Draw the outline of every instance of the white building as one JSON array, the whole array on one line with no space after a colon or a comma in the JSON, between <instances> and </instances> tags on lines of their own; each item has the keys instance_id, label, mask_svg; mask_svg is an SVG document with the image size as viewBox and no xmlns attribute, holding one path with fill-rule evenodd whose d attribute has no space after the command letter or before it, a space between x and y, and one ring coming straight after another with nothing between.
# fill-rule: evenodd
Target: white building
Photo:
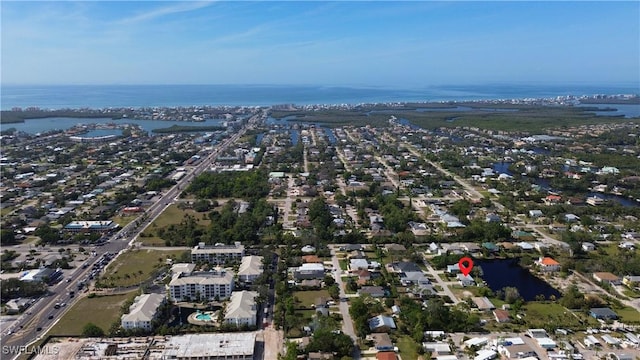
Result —
<instances>
[{"instance_id":1,"label":"white building","mask_svg":"<svg viewBox=\"0 0 640 360\"><path fill-rule=\"evenodd\" d=\"M205 299L209 300L220 299L226 299L231 295L234 285L234 273L224 269L206 272L196 272L189 275L179 274L175 275L169 285L170 295L170 299L177 302L184 301L192 301L198 299Z\"/></svg>"},{"instance_id":2,"label":"white building","mask_svg":"<svg viewBox=\"0 0 640 360\"><path fill-rule=\"evenodd\" d=\"M240 282L251 283L263 273L263 257L259 256L246 256L242 258L242 260L238 272L238 277Z\"/></svg>"},{"instance_id":3,"label":"white building","mask_svg":"<svg viewBox=\"0 0 640 360\"><path fill-rule=\"evenodd\" d=\"M245 249L243 245L237 242L233 245L218 244L212 245L205 245L205 243L200 243L192 249L191 254L192 262L203 262L218 265L223 265L227 262L239 262L244 255Z\"/></svg>"},{"instance_id":4,"label":"white building","mask_svg":"<svg viewBox=\"0 0 640 360\"><path fill-rule=\"evenodd\" d=\"M187 360L196 359L219 360L226 360L230 359L239 360L253 360L256 340L256 332L248 332L246 333L218 333L192 334L172 337L164 347L163 359L171 360L172 359Z\"/></svg>"},{"instance_id":5,"label":"white building","mask_svg":"<svg viewBox=\"0 0 640 360\"><path fill-rule=\"evenodd\" d=\"M234 292L231 296L230 301L227 305L224 317L224 321L229 324L240 326L244 325L251 326L256 326L257 309L257 305L255 300L259 293L252 291L240 291L238 292Z\"/></svg>"},{"instance_id":6,"label":"white building","mask_svg":"<svg viewBox=\"0 0 640 360\"><path fill-rule=\"evenodd\" d=\"M323 279L325 275L324 265L320 263L305 263L298 267L293 269L293 276L295 280L318 279Z\"/></svg>"},{"instance_id":7,"label":"white building","mask_svg":"<svg viewBox=\"0 0 640 360\"><path fill-rule=\"evenodd\" d=\"M177 263L172 265L171 270L172 275L175 275L181 273L184 275L190 275L195 269L196 265L191 263Z\"/></svg>"},{"instance_id":8,"label":"white building","mask_svg":"<svg viewBox=\"0 0 640 360\"><path fill-rule=\"evenodd\" d=\"M152 330L152 323L158 315L158 309L166 300L166 296L163 294L144 294L136 297L127 314L122 315L121 320L121 326L125 329L143 329L148 331Z\"/></svg>"}]
</instances>

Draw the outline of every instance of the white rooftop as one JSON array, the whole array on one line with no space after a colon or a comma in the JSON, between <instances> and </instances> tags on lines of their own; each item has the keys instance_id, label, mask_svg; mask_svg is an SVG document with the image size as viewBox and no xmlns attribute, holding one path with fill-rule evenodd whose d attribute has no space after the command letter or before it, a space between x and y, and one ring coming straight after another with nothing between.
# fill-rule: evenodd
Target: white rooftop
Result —
<instances>
[{"instance_id":1,"label":"white rooftop","mask_svg":"<svg viewBox=\"0 0 640 360\"><path fill-rule=\"evenodd\" d=\"M200 357L204 358L211 357L221 357L239 355L251 356L254 352L256 337L256 332L246 332L244 333L218 333L192 334L172 337L166 345L164 354L163 355L168 358Z\"/></svg>"}]
</instances>

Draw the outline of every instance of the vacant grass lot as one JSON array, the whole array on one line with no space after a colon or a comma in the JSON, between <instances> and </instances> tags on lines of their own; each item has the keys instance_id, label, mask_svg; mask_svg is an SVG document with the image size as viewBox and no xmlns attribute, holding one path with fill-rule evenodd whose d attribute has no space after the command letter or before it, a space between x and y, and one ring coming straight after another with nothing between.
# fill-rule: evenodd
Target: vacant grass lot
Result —
<instances>
[{"instance_id":1,"label":"vacant grass lot","mask_svg":"<svg viewBox=\"0 0 640 360\"><path fill-rule=\"evenodd\" d=\"M415 342L412 338L406 335L402 335L397 340L397 345L400 354L403 360L416 360L418 357L418 350L420 345Z\"/></svg>"},{"instance_id":2,"label":"vacant grass lot","mask_svg":"<svg viewBox=\"0 0 640 360\"><path fill-rule=\"evenodd\" d=\"M143 233L144 235L139 237L139 239L145 246L164 246L165 242L156 235L156 229L165 228L171 225L180 224L186 215L192 216L200 226L204 227L208 226L211 222L208 218L208 213L199 213L191 209L180 209L176 204L172 204L163 211L146 229Z\"/></svg>"},{"instance_id":3,"label":"vacant grass lot","mask_svg":"<svg viewBox=\"0 0 640 360\"><path fill-rule=\"evenodd\" d=\"M139 215L137 214L135 215L117 215L112 218L112 220L120 226L120 228L124 227L136 219Z\"/></svg>"},{"instance_id":4,"label":"vacant grass lot","mask_svg":"<svg viewBox=\"0 0 640 360\"><path fill-rule=\"evenodd\" d=\"M312 291L296 291L293 295L300 301L300 305L304 307L308 308L315 304L317 298L322 297L330 299L329 293L325 290L314 290Z\"/></svg>"},{"instance_id":5,"label":"vacant grass lot","mask_svg":"<svg viewBox=\"0 0 640 360\"><path fill-rule=\"evenodd\" d=\"M614 310L618 315L619 316L621 321L628 324L640 324L640 312L630 307L625 307L621 309L614 309Z\"/></svg>"},{"instance_id":6,"label":"vacant grass lot","mask_svg":"<svg viewBox=\"0 0 640 360\"><path fill-rule=\"evenodd\" d=\"M107 332L113 322L119 319L121 307L126 300L135 296L137 292L133 291L129 293L117 295L103 296L97 296L93 298L84 297L77 302L58 322L50 331L48 335L81 335L83 327L88 323L91 322L100 327L103 331Z\"/></svg>"},{"instance_id":7,"label":"vacant grass lot","mask_svg":"<svg viewBox=\"0 0 640 360\"><path fill-rule=\"evenodd\" d=\"M150 278L155 271L166 264L166 260L172 256L178 258L185 250L132 250L121 255L105 269L104 276L101 277L101 282L104 286L111 287L124 287L138 284Z\"/></svg>"},{"instance_id":8,"label":"vacant grass lot","mask_svg":"<svg viewBox=\"0 0 640 360\"><path fill-rule=\"evenodd\" d=\"M598 325L598 321L579 312L571 311L556 303L529 302L525 307L526 310L524 318L529 328L545 328L547 325L552 324L557 327L575 330L583 330L588 327Z\"/></svg>"}]
</instances>

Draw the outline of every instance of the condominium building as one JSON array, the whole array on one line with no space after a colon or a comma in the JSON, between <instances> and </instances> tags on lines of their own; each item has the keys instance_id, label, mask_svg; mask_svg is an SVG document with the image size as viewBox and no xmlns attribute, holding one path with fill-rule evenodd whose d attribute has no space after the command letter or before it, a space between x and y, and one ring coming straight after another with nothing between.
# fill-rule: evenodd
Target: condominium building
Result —
<instances>
[{"instance_id":1,"label":"condominium building","mask_svg":"<svg viewBox=\"0 0 640 360\"><path fill-rule=\"evenodd\" d=\"M257 309L257 305L255 300L259 293L252 291L239 291L232 294L229 302L226 308L224 319L226 323L238 326L246 325L251 326L256 326Z\"/></svg>"},{"instance_id":2,"label":"condominium building","mask_svg":"<svg viewBox=\"0 0 640 360\"><path fill-rule=\"evenodd\" d=\"M240 282L251 283L263 273L263 256L246 256L242 258L242 260L238 272L238 277Z\"/></svg>"},{"instance_id":3,"label":"condominium building","mask_svg":"<svg viewBox=\"0 0 640 360\"><path fill-rule=\"evenodd\" d=\"M244 256L245 250L244 246L238 242L232 245L219 244L211 245L207 245L201 242L191 250L191 262L203 262L216 265L223 265L228 262L239 262L242 258Z\"/></svg>"},{"instance_id":4,"label":"condominium building","mask_svg":"<svg viewBox=\"0 0 640 360\"><path fill-rule=\"evenodd\" d=\"M129 313L121 316L121 326L125 329L143 329L148 331L152 330L152 323L157 317L159 313L158 311L160 307L166 300L166 296L163 294L144 294L136 297L132 305L131 305Z\"/></svg>"},{"instance_id":5,"label":"condominium building","mask_svg":"<svg viewBox=\"0 0 640 360\"><path fill-rule=\"evenodd\" d=\"M177 302L184 301L226 299L231 295L234 287L234 272L224 269L205 272L195 272L188 275L181 273L174 275L169 285L170 299Z\"/></svg>"}]
</instances>

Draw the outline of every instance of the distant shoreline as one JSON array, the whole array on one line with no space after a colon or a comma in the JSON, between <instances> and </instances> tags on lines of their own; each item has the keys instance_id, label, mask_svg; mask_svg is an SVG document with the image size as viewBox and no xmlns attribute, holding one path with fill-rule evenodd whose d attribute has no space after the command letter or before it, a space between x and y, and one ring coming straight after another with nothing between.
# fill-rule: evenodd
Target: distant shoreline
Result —
<instances>
[{"instance_id":1,"label":"distant shoreline","mask_svg":"<svg viewBox=\"0 0 640 360\"><path fill-rule=\"evenodd\" d=\"M124 119L136 121L136 113L148 107L128 108L109 108L111 109L97 108L92 109L84 108L75 108L50 110L35 108L30 108L23 110L1 110L0 115L0 124L23 123L27 120L43 119L59 117L76 118L109 118L115 121ZM513 104L505 100L481 100L471 101L467 100L457 101L440 101L418 102L413 101L401 102L389 102L385 105L402 105L406 111L411 107L441 108L445 111L456 106L489 107L496 109L508 109L520 106L526 105L526 102L531 102L530 106L546 106L535 102L556 99L522 99L523 103ZM602 98L594 96L579 99L579 104L636 105L640 104L640 95L635 95L631 97L614 97ZM160 107L160 109L191 109L202 108L215 109L219 112L231 108L240 108L244 106L215 106L203 105L190 107L180 106L174 106ZM386 106L380 103L349 105L364 107L368 106L375 107ZM282 105L272 105L274 110L285 111L277 108ZM335 104L325 104L319 106L339 106ZM598 111L606 111L611 109L603 108ZM187 123L196 121L180 120Z\"/></svg>"}]
</instances>

